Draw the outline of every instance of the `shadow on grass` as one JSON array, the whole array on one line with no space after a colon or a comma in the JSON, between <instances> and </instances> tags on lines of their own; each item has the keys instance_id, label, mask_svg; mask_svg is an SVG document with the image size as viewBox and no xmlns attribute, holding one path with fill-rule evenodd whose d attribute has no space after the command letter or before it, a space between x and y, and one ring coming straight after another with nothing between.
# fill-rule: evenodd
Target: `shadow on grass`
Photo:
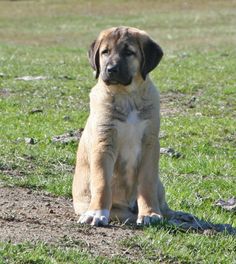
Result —
<instances>
[{"instance_id":1,"label":"shadow on grass","mask_svg":"<svg viewBox=\"0 0 236 264\"><path fill-rule=\"evenodd\" d=\"M167 229L171 232L195 232L200 234L209 235L214 235L219 233L223 233L227 235L236 235L236 228L229 224L225 224L221 223L219 224L215 224L209 221L202 219L200 219L196 216L192 214L180 211L174 211L173 216L168 219L166 219L160 223L151 224L153 225L151 226L159 227L159 229L163 229L161 228ZM145 227L143 226L138 226L135 224L121 224L120 222L118 226L116 222L112 222L108 227L109 228L120 226L120 228L138 230L136 229L141 229L141 230Z\"/></svg>"},{"instance_id":2,"label":"shadow on grass","mask_svg":"<svg viewBox=\"0 0 236 264\"><path fill-rule=\"evenodd\" d=\"M236 235L236 228L229 224L225 224L221 223L219 224L215 224L209 221L202 219L200 219L196 216L195 215L180 211L176 211L172 217L165 222L165 226L172 228L177 231L191 231L208 235L219 233L223 233L232 235Z\"/></svg>"}]
</instances>

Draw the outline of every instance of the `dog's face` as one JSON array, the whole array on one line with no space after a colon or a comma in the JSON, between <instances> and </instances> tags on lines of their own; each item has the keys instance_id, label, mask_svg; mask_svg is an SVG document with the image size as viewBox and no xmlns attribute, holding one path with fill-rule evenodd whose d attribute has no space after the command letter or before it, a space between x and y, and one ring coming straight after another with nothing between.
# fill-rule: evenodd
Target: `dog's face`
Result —
<instances>
[{"instance_id":1,"label":"dog's face","mask_svg":"<svg viewBox=\"0 0 236 264\"><path fill-rule=\"evenodd\" d=\"M162 50L159 45L152 40L145 32L134 28L122 27L112 28L101 32L99 36L92 44L89 51L89 59L92 66L96 73L96 78L100 76L107 85L115 84L115 85L119 84L125 86L130 84L135 76L140 75L145 80L147 74L155 68L159 63L163 55Z\"/></svg>"}]
</instances>

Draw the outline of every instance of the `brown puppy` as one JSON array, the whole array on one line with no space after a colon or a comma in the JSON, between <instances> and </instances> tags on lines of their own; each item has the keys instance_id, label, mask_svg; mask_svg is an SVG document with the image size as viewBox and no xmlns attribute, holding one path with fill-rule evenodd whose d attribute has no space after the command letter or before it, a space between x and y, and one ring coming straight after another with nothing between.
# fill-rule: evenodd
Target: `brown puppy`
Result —
<instances>
[{"instance_id":1,"label":"brown puppy","mask_svg":"<svg viewBox=\"0 0 236 264\"><path fill-rule=\"evenodd\" d=\"M79 222L94 225L107 225L110 218L122 221L135 221L141 225L149 225L172 213L165 200L165 192L158 175L159 149L159 128L160 124L159 111L159 93L147 74L159 64L163 54L162 49L145 32L134 28L124 27L118 27L102 31L96 40L92 43L89 53L89 59L98 79L98 83L93 88L90 94L90 114L80 141L77 156L77 161L73 184L73 203L76 214L80 215Z\"/></svg>"}]
</instances>

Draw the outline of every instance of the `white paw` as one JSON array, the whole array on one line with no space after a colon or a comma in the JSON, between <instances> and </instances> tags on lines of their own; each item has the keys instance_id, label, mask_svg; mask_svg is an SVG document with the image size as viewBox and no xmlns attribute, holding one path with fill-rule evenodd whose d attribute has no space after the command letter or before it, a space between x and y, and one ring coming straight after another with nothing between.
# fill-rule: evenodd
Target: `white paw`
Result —
<instances>
[{"instance_id":1,"label":"white paw","mask_svg":"<svg viewBox=\"0 0 236 264\"><path fill-rule=\"evenodd\" d=\"M78 221L78 223L85 224L89 224L93 226L107 226L109 221L109 217L110 213L109 210L105 209L101 210L88 211L81 215Z\"/></svg>"},{"instance_id":2,"label":"white paw","mask_svg":"<svg viewBox=\"0 0 236 264\"><path fill-rule=\"evenodd\" d=\"M156 214L151 214L153 215L139 216L138 217L138 218L136 222L138 226L148 226L154 224L160 223L163 219L164 218L160 215Z\"/></svg>"}]
</instances>

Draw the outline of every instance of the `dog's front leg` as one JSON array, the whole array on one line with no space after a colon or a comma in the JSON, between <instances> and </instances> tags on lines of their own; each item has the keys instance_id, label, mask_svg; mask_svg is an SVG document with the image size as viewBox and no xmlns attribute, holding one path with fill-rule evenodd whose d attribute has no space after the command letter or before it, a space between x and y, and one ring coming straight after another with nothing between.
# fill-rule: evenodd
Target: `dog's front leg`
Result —
<instances>
[{"instance_id":1,"label":"dog's front leg","mask_svg":"<svg viewBox=\"0 0 236 264\"><path fill-rule=\"evenodd\" d=\"M109 151L104 151L96 145L96 149L91 151L90 170L90 181L91 201L88 210L80 217L79 222L97 226L104 226L108 225L112 200L111 182L113 173L114 165L114 159L112 155Z\"/></svg>"},{"instance_id":2,"label":"dog's front leg","mask_svg":"<svg viewBox=\"0 0 236 264\"><path fill-rule=\"evenodd\" d=\"M159 190L160 186L158 186L159 180L158 171L159 149L159 142L153 139L152 144L147 144L145 147L138 177L138 195L137 199L138 205L138 214L137 225L149 225L153 223L159 222L162 218L158 196L159 196Z\"/></svg>"}]
</instances>

